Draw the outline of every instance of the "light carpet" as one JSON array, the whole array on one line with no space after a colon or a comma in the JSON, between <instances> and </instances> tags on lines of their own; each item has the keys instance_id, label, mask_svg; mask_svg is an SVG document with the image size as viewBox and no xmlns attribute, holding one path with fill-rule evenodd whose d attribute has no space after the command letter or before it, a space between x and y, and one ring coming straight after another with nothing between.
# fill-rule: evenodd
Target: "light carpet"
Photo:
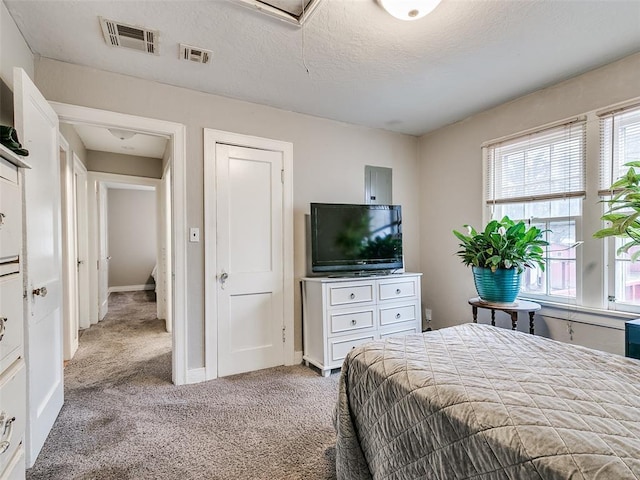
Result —
<instances>
[{"instance_id":1,"label":"light carpet","mask_svg":"<svg viewBox=\"0 0 640 480\"><path fill-rule=\"evenodd\" d=\"M34 466L27 473L27 479L180 479L289 479L322 480L335 478L335 437L331 417L337 395L338 373L326 379L304 366L280 367L179 387L171 384L171 338L164 328L164 321L156 320L153 292L121 292L111 294L108 314L102 322L83 332L78 351L65 370L65 404Z\"/></svg>"}]
</instances>

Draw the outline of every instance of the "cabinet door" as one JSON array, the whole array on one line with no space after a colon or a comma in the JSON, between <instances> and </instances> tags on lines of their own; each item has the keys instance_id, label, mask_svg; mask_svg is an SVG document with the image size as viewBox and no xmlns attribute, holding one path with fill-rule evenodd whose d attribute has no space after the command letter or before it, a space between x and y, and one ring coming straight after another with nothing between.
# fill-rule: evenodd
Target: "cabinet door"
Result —
<instances>
[{"instance_id":1,"label":"cabinet door","mask_svg":"<svg viewBox=\"0 0 640 480\"><path fill-rule=\"evenodd\" d=\"M22 234L22 226L21 195L18 183L8 181L4 178L0 178L0 263L9 262L18 259L21 250ZM0 163L7 161L0 159ZM3 274L9 273L3 270Z\"/></svg>"},{"instance_id":2,"label":"cabinet door","mask_svg":"<svg viewBox=\"0 0 640 480\"><path fill-rule=\"evenodd\" d=\"M6 470L23 441L26 422L26 374L23 361L18 361L0 377L0 453L0 471Z\"/></svg>"},{"instance_id":3,"label":"cabinet door","mask_svg":"<svg viewBox=\"0 0 640 480\"><path fill-rule=\"evenodd\" d=\"M0 371L3 371L23 354L23 333L24 329L23 324L22 291L22 275L16 274L8 277L0 278Z\"/></svg>"}]
</instances>

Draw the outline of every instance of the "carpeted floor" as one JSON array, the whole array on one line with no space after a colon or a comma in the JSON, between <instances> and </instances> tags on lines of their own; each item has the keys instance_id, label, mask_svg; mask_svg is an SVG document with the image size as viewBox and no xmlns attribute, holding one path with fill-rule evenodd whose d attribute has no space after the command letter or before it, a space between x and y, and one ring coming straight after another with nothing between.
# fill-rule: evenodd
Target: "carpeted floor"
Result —
<instances>
[{"instance_id":1,"label":"carpeted floor","mask_svg":"<svg viewBox=\"0 0 640 480\"><path fill-rule=\"evenodd\" d=\"M171 336L164 331L164 322L155 318L155 304L150 292L111 293L109 311L105 320L85 331L81 337L79 350L65 370L65 404L33 468L27 472L27 479L92 479L235 479L289 479L320 480L335 478L335 435L330 418L337 394L338 373L326 379L304 366L281 367L223 378L199 384L177 387L171 384Z\"/></svg>"}]
</instances>

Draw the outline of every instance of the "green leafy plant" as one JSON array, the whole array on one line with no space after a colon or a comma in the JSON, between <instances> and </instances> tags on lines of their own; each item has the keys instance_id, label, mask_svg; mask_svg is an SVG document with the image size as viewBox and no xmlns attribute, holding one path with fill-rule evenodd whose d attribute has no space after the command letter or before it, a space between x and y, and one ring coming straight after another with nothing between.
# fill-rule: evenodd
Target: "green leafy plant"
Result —
<instances>
[{"instance_id":1,"label":"green leafy plant","mask_svg":"<svg viewBox=\"0 0 640 480\"><path fill-rule=\"evenodd\" d=\"M616 192L612 198L603 201L609 205L609 210L601 219L612 223L608 226L592 234L596 238L602 238L616 236L630 239L617 250L619 254L628 253L629 249L640 244L640 204L640 174L636 173L635 167L640 167L640 161L634 161L624 164L629 167L626 174L611 185L610 190ZM631 260L635 262L640 256L640 249L631 255Z\"/></svg>"},{"instance_id":2,"label":"green leafy plant","mask_svg":"<svg viewBox=\"0 0 640 480\"><path fill-rule=\"evenodd\" d=\"M452 232L460 241L460 250L455 253L461 257L464 265L490 269L494 271L500 268L508 269L515 268L521 274L525 268L532 268L537 266L544 271L545 263L544 248L549 243L543 239L543 231L534 226L527 227L523 221L515 222L506 216L499 220L493 220L487 224L484 230L479 232L469 225L464 226L469 230L467 235L455 230Z\"/></svg>"}]
</instances>

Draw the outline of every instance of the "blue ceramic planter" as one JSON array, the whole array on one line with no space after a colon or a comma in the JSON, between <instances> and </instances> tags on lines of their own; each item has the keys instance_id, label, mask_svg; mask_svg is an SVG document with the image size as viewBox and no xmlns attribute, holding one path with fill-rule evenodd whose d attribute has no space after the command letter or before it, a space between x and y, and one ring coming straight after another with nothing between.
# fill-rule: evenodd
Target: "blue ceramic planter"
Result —
<instances>
[{"instance_id":1,"label":"blue ceramic planter","mask_svg":"<svg viewBox=\"0 0 640 480\"><path fill-rule=\"evenodd\" d=\"M489 268L481 268L473 266L472 268L475 284L479 297L483 300L488 302L503 303L513 303L517 297L520 290L521 276L516 269L498 269L494 272Z\"/></svg>"}]
</instances>

